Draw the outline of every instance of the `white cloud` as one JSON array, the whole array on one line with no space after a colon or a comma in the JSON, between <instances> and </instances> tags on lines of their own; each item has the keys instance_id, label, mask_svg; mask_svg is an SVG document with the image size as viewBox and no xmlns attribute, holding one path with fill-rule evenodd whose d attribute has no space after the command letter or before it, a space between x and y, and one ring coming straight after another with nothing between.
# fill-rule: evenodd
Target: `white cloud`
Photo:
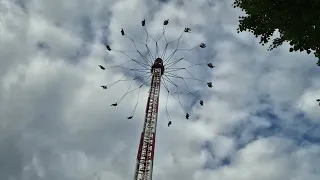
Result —
<instances>
[{"instance_id":1,"label":"white cloud","mask_svg":"<svg viewBox=\"0 0 320 180\"><path fill-rule=\"evenodd\" d=\"M320 172L313 168L317 166L316 162L318 158L318 151L319 147L316 145L304 148L297 148L291 140L275 137L259 139L251 143L245 148L239 151L235 156L230 166L220 168L215 171L206 171L197 173L197 179L213 179L217 178L229 180L230 179L255 179L257 176L260 179L306 179L315 179ZM307 153L311 153L315 159L309 159ZM305 168L306 164L310 164L309 168Z\"/></svg>"}]
</instances>

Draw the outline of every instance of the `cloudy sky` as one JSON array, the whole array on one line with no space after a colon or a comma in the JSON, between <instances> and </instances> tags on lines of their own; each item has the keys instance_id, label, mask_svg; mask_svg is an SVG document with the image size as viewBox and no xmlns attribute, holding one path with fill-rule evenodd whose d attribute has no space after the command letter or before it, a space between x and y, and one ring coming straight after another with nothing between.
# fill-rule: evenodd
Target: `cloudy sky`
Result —
<instances>
[{"instance_id":1,"label":"cloudy sky","mask_svg":"<svg viewBox=\"0 0 320 180\"><path fill-rule=\"evenodd\" d=\"M165 90L162 90L157 132L157 140L153 180L160 180L318 180L320 176L320 108L316 100L320 95L320 70L313 56L298 52L290 53L288 44L268 53L266 47L261 46L251 33L237 33L238 17L242 12L231 7L232 0L39 0L0 0L0 180L91 180L100 178L100 180L122 180L133 179L138 142L142 129L146 99L142 100L136 111L134 118L130 120L126 118L135 105L137 97L133 94L125 98L117 108L109 105L118 100L126 90L127 84L119 84L117 88L103 90L98 86L118 80L124 75L124 71L101 71L97 65L119 64L125 60L118 55L109 53L102 44L109 43L122 48L131 46L130 42L123 40L120 33L121 27L138 40L145 39L145 33L141 27L141 20L146 19L149 31L154 34L161 33L163 20L171 19L166 32L172 39L176 38L185 27L190 27L193 32L184 39L183 44L189 47L204 41L208 47L202 51L195 51L188 58L199 61L212 62L216 67L212 70L193 70L195 75L207 81L212 81L214 86L211 90L191 83L191 88L204 90L202 96L206 104L202 107L197 103L189 107L190 119L186 121L184 112L173 98L169 97L168 109L171 113L172 126L168 129L165 105L166 97ZM141 89L145 94L148 90L146 87Z\"/></svg>"}]
</instances>

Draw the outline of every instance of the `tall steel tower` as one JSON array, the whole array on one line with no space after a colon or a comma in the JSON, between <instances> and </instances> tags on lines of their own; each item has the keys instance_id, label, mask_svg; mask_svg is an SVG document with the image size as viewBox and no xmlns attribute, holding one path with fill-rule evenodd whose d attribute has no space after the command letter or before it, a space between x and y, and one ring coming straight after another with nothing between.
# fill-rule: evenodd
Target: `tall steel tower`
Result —
<instances>
[{"instance_id":1,"label":"tall steel tower","mask_svg":"<svg viewBox=\"0 0 320 180\"><path fill-rule=\"evenodd\" d=\"M143 132L141 134L140 141L138 149L136 167L135 171L134 180L152 180L152 174L154 157L155 145L156 133L157 121L158 109L160 89L161 81L161 77L164 72L163 60L161 58L157 58L154 63L151 69L152 75L151 83L148 100L147 102L145 114L145 119L143 128Z\"/></svg>"},{"instance_id":2,"label":"tall steel tower","mask_svg":"<svg viewBox=\"0 0 320 180\"><path fill-rule=\"evenodd\" d=\"M186 119L188 119L189 115L180 101L180 94L185 91L187 95L191 95L198 99L200 104L203 107L203 101L197 96L189 90L185 79L191 80L202 83L206 83L209 88L212 88L212 82L204 81L195 77L188 69L197 66L207 66L212 69L214 67L211 63L205 62L201 62L196 58L196 62L186 59L186 53L190 52L198 47L203 48L207 46L203 43L190 49L183 49L178 47L183 34L186 33L190 33L191 29L186 27L178 39L168 42L165 35L166 26L169 22L169 18L163 22L163 31L161 36L156 40L150 36L145 25L145 19L141 23L146 34L146 38L145 43L134 40L121 29L121 35L127 38L133 43L135 50L117 50L108 45L105 45L108 50L121 54L128 58L129 60L118 65L109 67L99 66L102 70L114 68L120 68L127 71L124 76L132 77L127 72L134 72L136 76L133 79L127 80L120 79L108 85L102 85L102 89L108 89L118 83L125 81L131 81L144 82L137 88L131 90L131 82L125 94L116 102L110 106L118 106L124 97L137 90L138 90L138 98L136 103L134 109L128 119L132 119L136 110L139 101L143 99L139 99L140 88L149 83L151 78L151 82L149 90L147 103L145 112L145 116L143 130L140 137L140 142L138 148L134 178L134 180L152 180L152 176L154 159L156 132L158 112L160 89L161 83L168 93L167 102L165 107L168 117L168 127L171 123L171 119L167 107L168 99L169 95L173 96L179 103L181 107L186 113ZM156 51L154 55L153 54L148 46L148 38L151 38L155 43L156 47ZM162 54L159 54L158 43L162 37L165 41L165 46ZM166 53L169 45L177 41L177 43L172 53L166 58ZM178 98L170 93L168 84L171 84L177 90ZM183 57L175 60L171 60L178 51L185 52ZM176 84L171 78L174 78L182 81L187 89L183 89L181 86ZM192 76L188 78L184 78L182 75L176 74L181 71L184 71ZM143 45L147 51L144 53L137 49L137 44ZM128 54L131 52L137 53L141 57L133 58ZM130 62L139 67L137 68L130 65L125 68L125 64L129 64ZM189 63L189 66L183 66L178 63L182 62ZM141 73L141 76L136 74Z\"/></svg>"}]
</instances>

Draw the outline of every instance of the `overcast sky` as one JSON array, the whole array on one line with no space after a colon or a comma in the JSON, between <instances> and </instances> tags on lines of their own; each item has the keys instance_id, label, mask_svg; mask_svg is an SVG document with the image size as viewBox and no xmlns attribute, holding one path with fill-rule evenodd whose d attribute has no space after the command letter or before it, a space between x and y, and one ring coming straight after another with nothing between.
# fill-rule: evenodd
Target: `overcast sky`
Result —
<instances>
[{"instance_id":1,"label":"overcast sky","mask_svg":"<svg viewBox=\"0 0 320 180\"><path fill-rule=\"evenodd\" d=\"M114 44L122 48L131 46L130 42L122 39L120 32L121 28L137 39L145 39L145 33L141 27L141 20L146 19L148 28L153 34L162 33L162 24L165 19L171 19L166 32L171 39L177 38L185 27L191 27L192 33L185 37L183 44L188 48L203 42L208 46L204 50L192 52L189 58L197 61L212 62L216 67L211 71L207 68L195 70L194 74L202 79L213 82L213 89L191 83L190 88L203 90L204 106L200 107L198 103L189 105L190 119L186 121L185 114L173 97L169 97L168 109L171 113L172 127L167 127L168 120L165 109L166 93L162 88L158 121L156 150L153 180L316 180L320 179L320 108L316 99L320 97L320 70L313 55L298 52L290 53L288 43L269 53L252 34L244 32L237 35L238 17L242 12L231 7L233 0L33 0L0 0L0 180L93 180L99 176L101 180L124 180L133 179L139 137L142 130L146 99L142 99L132 120L127 119L136 102L136 93L126 97L117 108L109 106L120 98L127 88L127 84L120 84L115 88L104 90L98 86L118 80L124 75L123 71L101 71L97 65L119 64L125 60L119 56L108 52L102 43ZM149 87L144 87L140 91L147 92Z\"/></svg>"}]
</instances>

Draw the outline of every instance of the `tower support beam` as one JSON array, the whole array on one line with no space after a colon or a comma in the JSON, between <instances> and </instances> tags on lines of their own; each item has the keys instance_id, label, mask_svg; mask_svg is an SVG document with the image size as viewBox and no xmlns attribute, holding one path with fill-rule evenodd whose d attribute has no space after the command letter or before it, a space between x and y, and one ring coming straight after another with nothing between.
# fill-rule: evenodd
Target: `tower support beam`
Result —
<instances>
[{"instance_id":1,"label":"tower support beam","mask_svg":"<svg viewBox=\"0 0 320 180\"><path fill-rule=\"evenodd\" d=\"M143 130L141 134L139 147L138 150L136 167L135 171L134 180L152 180L152 174L154 158L155 145L156 133L157 120L159 99L161 79L161 76L163 72L162 59L160 66L154 66L152 69L152 78L151 83L148 100L146 107L145 118Z\"/></svg>"}]
</instances>

